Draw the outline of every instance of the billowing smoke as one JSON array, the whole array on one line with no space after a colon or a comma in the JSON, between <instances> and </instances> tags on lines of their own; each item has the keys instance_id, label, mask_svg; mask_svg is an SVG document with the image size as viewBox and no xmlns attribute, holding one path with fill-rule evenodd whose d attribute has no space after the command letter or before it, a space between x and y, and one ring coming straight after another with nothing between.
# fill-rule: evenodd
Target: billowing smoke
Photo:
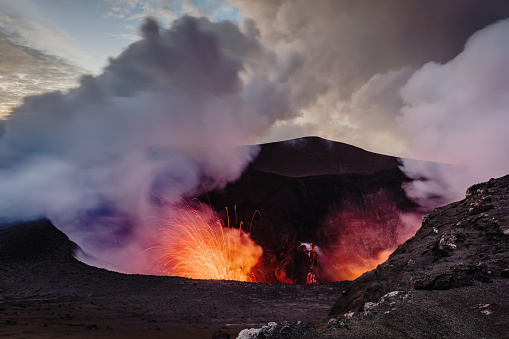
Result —
<instances>
[{"instance_id":1,"label":"billowing smoke","mask_svg":"<svg viewBox=\"0 0 509 339\"><path fill-rule=\"evenodd\" d=\"M436 161L431 163L402 159L402 170L413 180L404 186L408 196L422 207L422 212L427 213L433 208L462 198L467 187L480 181L509 173L509 164L505 150L508 140L506 129L508 125L508 23L504 21L488 26L509 16L509 2L501 0L486 1L438 0L425 1L373 0L337 1L333 0L314 2L303 0L255 1L235 0L244 15L254 18L266 43L281 55L288 55L285 77L289 83L291 104L303 113L292 120L276 122L271 130L271 140L314 134L360 146L373 151L415 159Z\"/></svg>"},{"instance_id":2,"label":"billowing smoke","mask_svg":"<svg viewBox=\"0 0 509 339\"><path fill-rule=\"evenodd\" d=\"M264 140L316 135L353 144L374 151L451 164L447 166L404 160L402 169L413 180L405 188L409 197L427 209L459 198L470 184L509 172L509 161L505 155L509 81L509 22L485 26L509 16L509 4L506 0L478 1L325 0L318 2L303 0L232 0L244 18L241 28L229 21L215 22L187 17L176 20L170 29L161 29L154 20L147 20L141 29L143 37L110 62L101 75L83 77L79 86L66 93L56 92L27 98L0 129L0 215L8 221L48 216L88 253L125 269L141 272L142 263L134 264L132 259L152 244L161 211L184 198L190 198L237 179L259 149L248 145ZM370 256L403 241L398 231L393 238ZM396 226L410 234L403 221Z\"/></svg>"},{"instance_id":3,"label":"billowing smoke","mask_svg":"<svg viewBox=\"0 0 509 339\"><path fill-rule=\"evenodd\" d=\"M409 153L413 156L443 163L451 163L463 166L449 166L429 165L424 168L415 168L415 162L405 161L404 170L412 177L429 178L425 180L416 180L407 187L407 191L417 199L424 200L431 196L449 197L449 201L464 197L466 188L470 185L509 173L509 160L507 156L509 113L509 20L505 20L478 31L469 39L463 51L451 61L443 64L429 62L412 74L408 81L400 90L404 106L401 111L402 115L397 120L399 133L407 140Z\"/></svg>"},{"instance_id":4,"label":"billowing smoke","mask_svg":"<svg viewBox=\"0 0 509 339\"><path fill-rule=\"evenodd\" d=\"M406 139L395 129L396 119L400 115L401 101L397 91L414 71L429 62L446 63L461 52L466 41L473 33L498 20L509 17L509 2L502 0L478 1L450 0L407 1L395 0L323 0L319 1L297 0L231 0L240 6L240 13L246 17L253 18L261 32L264 43L272 48L284 62L279 65L272 71L290 84L290 97L292 105L302 113L294 119L278 122L272 127L269 139L277 140L306 135L318 135L326 138L345 142L377 152L394 155L408 155L404 149L411 150L405 143ZM375 90L368 92L366 86Z\"/></svg>"},{"instance_id":5,"label":"billowing smoke","mask_svg":"<svg viewBox=\"0 0 509 339\"><path fill-rule=\"evenodd\" d=\"M161 29L154 20L148 19L141 28L143 39L132 44L116 58L112 58L102 74L96 77L87 76L82 79L80 86L66 93L56 92L27 98L5 123L5 130L0 140L0 214L6 221L29 219L47 216L87 253L122 270L141 270L133 258L153 243L151 239L161 210L187 197L191 198L207 190L218 188L238 178L245 167L257 153L257 147L250 146L236 147L254 143L276 119L283 118L289 111L286 87L260 73L252 77L251 66L266 54L259 42L257 33L247 25L242 30L230 22L211 23L207 19L183 18L175 21L169 30Z\"/></svg>"}]
</instances>

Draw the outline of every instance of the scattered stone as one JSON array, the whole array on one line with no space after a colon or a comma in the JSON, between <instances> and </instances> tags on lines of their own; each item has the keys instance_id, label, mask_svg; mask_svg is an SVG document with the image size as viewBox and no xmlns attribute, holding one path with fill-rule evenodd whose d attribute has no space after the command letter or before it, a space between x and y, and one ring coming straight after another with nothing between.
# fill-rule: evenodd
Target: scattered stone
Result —
<instances>
[{"instance_id":1,"label":"scattered stone","mask_svg":"<svg viewBox=\"0 0 509 339\"><path fill-rule=\"evenodd\" d=\"M443 255L447 255L451 250L456 250L458 246L454 243L457 239L457 237L453 234L449 234L445 231L444 231L441 236L437 243L436 247L436 251L437 250L441 252L439 258Z\"/></svg>"},{"instance_id":2,"label":"scattered stone","mask_svg":"<svg viewBox=\"0 0 509 339\"><path fill-rule=\"evenodd\" d=\"M394 297L400 294L402 292L400 291L394 291L390 292L386 294L382 297L383 299L390 298Z\"/></svg>"},{"instance_id":3,"label":"scattered stone","mask_svg":"<svg viewBox=\"0 0 509 339\"><path fill-rule=\"evenodd\" d=\"M278 324L274 322L268 323L268 325L264 326L260 329L246 329L241 331L236 339L295 339L293 338L312 339L315 337L317 332L312 324L303 325L300 321L292 324L285 322Z\"/></svg>"},{"instance_id":4,"label":"scattered stone","mask_svg":"<svg viewBox=\"0 0 509 339\"><path fill-rule=\"evenodd\" d=\"M346 323L345 322L340 320L337 318L332 318L328 321L327 326L327 328L343 328L347 327Z\"/></svg>"},{"instance_id":5,"label":"scattered stone","mask_svg":"<svg viewBox=\"0 0 509 339\"><path fill-rule=\"evenodd\" d=\"M372 302L368 302L366 303L365 303L363 308L365 315L367 315L371 313L379 304L379 303Z\"/></svg>"}]
</instances>

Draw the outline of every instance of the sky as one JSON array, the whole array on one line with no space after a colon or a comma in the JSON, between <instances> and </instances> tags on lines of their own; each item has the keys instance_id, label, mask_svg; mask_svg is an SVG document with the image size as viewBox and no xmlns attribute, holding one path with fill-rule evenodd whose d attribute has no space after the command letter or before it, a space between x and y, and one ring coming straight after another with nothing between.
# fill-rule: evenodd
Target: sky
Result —
<instances>
[{"instance_id":1,"label":"sky","mask_svg":"<svg viewBox=\"0 0 509 339\"><path fill-rule=\"evenodd\" d=\"M237 7L231 6L223 1L212 0L196 1L167 1L161 0L149 1L127 0L0 0L0 52L4 60L0 61L2 81L0 89L0 117L8 115L15 106L19 105L25 96L56 90L65 90L78 85L79 77L84 74L99 74L108 62L108 58L117 56L132 42L140 39L139 28L144 18L150 16L158 18L160 22L168 25L175 19L183 15L207 16L219 20L239 20Z\"/></svg>"},{"instance_id":2,"label":"sky","mask_svg":"<svg viewBox=\"0 0 509 339\"><path fill-rule=\"evenodd\" d=\"M445 172L438 167L403 159L402 171L415 180L404 189L411 198L424 204L429 197L447 195L449 201L461 197L470 184L509 173L509 158L505 155L509 140L509 4L506 0L254 0L0 0L0 122L0 217L18 220L46 216L82 247L117 262L127 247L139 252L153 234L148 216L159 215L160 201L170 204L183 197L197 196L204 190L219 189L238 178L260 149L255 144L314 135L355 145L368 150L407 158L462 165L463 171ZM117 242L123 243L123 251L113 251Z\"/></svg>"},{"instance_id":3,"label":"sky","mask_svg":"<svg viewBox=\"0 0 509 339\"><path fill-rule=\"evenodd\" d=\"M491 23L504 18L509 14L508 5L502 0L479 1L469 0L403 2L399 0L389 0L381 4L374 0L353 1L349 0L339 1L322 0L313 4L300 0L254 1L232 0L29 0L0 0L0 47L1 59L0 116L5 117L29 95L76 87L83 74L100 74L110 58L118 56L131 43L140 39L139 28L145 17L155 17L162 27L169 27L174 20L185 15L208 18L212 21L229 20L240 26L252 21L266 49L273 51L271 59L259 64L260 72L273 74L285 72L283 81L291 87L291 106L258 141L262 142L282 140L308 135L316 135L353 144L376 152L408 156L409 143L395 127L403 106L399 95L383 95L382 91L395 91L389 86L402 85L412 72L429 62L445 63L460 53L469 36ZM377 96L375 105L369 102Z\"/></svg>"}]
</instances>

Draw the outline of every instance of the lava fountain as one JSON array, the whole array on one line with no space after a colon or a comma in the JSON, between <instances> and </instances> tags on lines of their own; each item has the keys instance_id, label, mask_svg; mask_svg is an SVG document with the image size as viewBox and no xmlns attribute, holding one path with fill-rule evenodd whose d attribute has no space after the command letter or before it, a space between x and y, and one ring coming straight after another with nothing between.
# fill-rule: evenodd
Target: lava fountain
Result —
<instances>
[{"instance_id":1,"label":"lava fountain","mask_svg":"<svg viewBox=\"0 0 509 339\"><path fill-rule=\"evenodd\" d=\"M202 205L197 209L186 204L183 208L171 209L171 215L168 220L164 220L165 226L162 230L161 244L159 248L163 254L156 260L163 274L198 279L250 281L254 280L250 274L251 270L257 263L263 252L262 248L251 239L249 234L240 229L225 227L223 222L208 206Z\"/></svg>"}]
</instances>

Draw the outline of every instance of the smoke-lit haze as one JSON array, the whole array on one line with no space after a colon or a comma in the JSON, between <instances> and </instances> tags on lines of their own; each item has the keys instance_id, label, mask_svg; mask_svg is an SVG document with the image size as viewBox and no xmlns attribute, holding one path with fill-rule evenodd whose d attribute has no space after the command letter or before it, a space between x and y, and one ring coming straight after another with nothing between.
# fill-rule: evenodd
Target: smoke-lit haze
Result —
<instances>
[{"instance_id":1,"label":"smoke-lit haze","mask_svg":"<svg viewBox=\"0 0 509 339\"><path fill-rule=\"evenodd\" d=\"M428 178L414 181L406 187L408 195L421 204L431 206L461 199L468 185L509 173L509 164L505 157L507 109L508 72L507 63L508 34L506 21L494 23L509 16L509 3L502 1L322 1L316 2L289 0L256 2L235 0L258 24L264 41L282 54L292 55L292 71L285 79L290 84L292 104L300 114L294 119L276 122L267 140L316 134L330 139L344 141L375 151L410 158L462 165L453 167L404 161L403 170L412 178Z\"/></svg>"},{"instance_id":2,"label":"smoke-lit haze","mask_svg":"<svg viewBox=\"0 0 509 339\"><path fill-rule=\"evenodd\" d=\"M250 61L264 54L256 36L247 28L245 33L230 22L211 23L207 19L184 18L175 21L170 30L160 29L155 21L147 20L141 28L144 38L130 46L110 63L99 77L85 76L79 87L64 94L57 92L27 98L6 123L0 146L1 166L0 175L1 185L0 214L3 218L26 219L48 216L86 251L118 263L116 247L129 245L129 239L137 239L133 251L139 252L150 246L143 241L151 232L142 231L143 225L150 225L164 204L172 204L182 197L193 197L206 189L219 188L238 178L245 167L257 154L257 147L240 145L252 144L274 121L280 111L288 112L285 87L259 74L245 81L240 78L250 74ZM126 248L118 255L126 256Z\"/></svg>"},{"instance_id":3,"label":"smoke-lit haze","mask_svg":"<svg viewBox=\"0 0 509 339\"><path fill-rule=\"evenodd\" d=\"M412 167L412 162L407 161L405 166L411 177L426 176L435 179L425 183L416 181L407 188L420 199L438 193L447 196L449 201L463 198L466 188L470 185L509 173L509 159L505 156L509 138L506 130L509 123L509 20L504 20L475 33L468 41L464 50L452 60L444 64L429 62L412 74L408 81L399 91L404 103L401 116L396 119L397 130L408 143L408 154L433 161L463 165L449 170L439 166L433 166L432 170ZM445 188L450 190L444 193Z\"/></svg>"},{"instance_id":4,"label":"smoke-lit haze","mask_svg":"<svg viewBox=\"0 0 509 339\"><path fill-rule=\"evenodd\" d=\"M495 22L508 16L509 4L503 1L324 1L316 2L283 0L254 2L237 0L241 7L254 17L266 42L282 53L294 52L292 73L286 78L290 86L292 103L300 113L295 119L275 123L269 138L317 134L335 140L346 141L378 152L463 166L447 167L431 164L426 166L405 160L403 170L412 178L429 178L416 181L406 187L408 194L422 205L434 205L460 199L470 184L509 173L509 167L504 150L508 140L503 129L507 126L507 96L509 76L507 64L508 34L508 21Z\"/></svg>"},{"instance_id":5,"label":"smoke-lit haze","mask_svg":"<svg viewBox=\"0 0 509 339\"><path fill-rule=\"evenodd\" d=\"M235 147L308 135L317 135L388 154L460 165L452 168L403 160L403 171L416 180L405 187L409 196L424 206L459 199L468 185L509 172L505 149L509 141L505 130L509 122L509 20L509 3L504 0L479 1L325 0L272 0L190 1L99 1L103 19L129 27L129 34L123 31L107 34L136 41L108 61L105 69L77 80L95 57L66 34L57 34L58 18L50 25L37 22L33 2L25 0L16 5L0 0L0 65L2 84L0 88L1 114L20 104L0 127L0 218L14 220L48 216L86 251L119 265L128 249L137 254L151 244L153 217L160 216L161 207L235 180L257 153L257 147ZM147 13L157 18L164 26L151 19L144 22L139 33L132 33ZM212 16L214 20L181 16L186 13ZM61 4L70 16L74 6ZM77 28L67 23L70 32L81 34ZM49 91L72 88L66 93ZM22 96L50 92L25 98L21 104Z\"/></svg>"}]
</instances>

